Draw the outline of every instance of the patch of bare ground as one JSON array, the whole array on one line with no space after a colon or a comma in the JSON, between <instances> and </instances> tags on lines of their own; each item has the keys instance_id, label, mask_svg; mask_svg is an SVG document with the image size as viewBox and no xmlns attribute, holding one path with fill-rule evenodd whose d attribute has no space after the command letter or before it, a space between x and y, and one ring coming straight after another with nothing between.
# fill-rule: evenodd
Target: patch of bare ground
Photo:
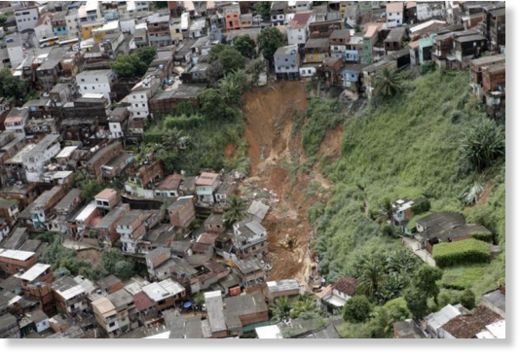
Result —
<instances>
[{"instance_id":1,"label":"patch of bare ground","mask_svg":"<svg viewBox=\"0 0 520 355\"><path fill-rule=\"evenodd\" d=\"M306 111L307 103L307 96L304 83L299 81L284 81L273 83L265 87L253 90L244 95L243 109L247 120L245 135L248 145L248 154L251 164L251 175L245 182L267 191L276 197L269 213L263 223L268 232L269 252L267 259L272 268L268 274L268 280L294 278L303 284L307 284L310 268L314 264L309 245L314 230L308 220L308 209L327 194L322 192L330 187L330 183L319 171L316 166L309 170L302 169L305 162L300 135L292 133L295 114ZM330 157L340 153L342 129L330 133L331 144L323 144L322 153ZM321 192L309 191L310 184L319 182Z\"/></svg>"}]
</instances>

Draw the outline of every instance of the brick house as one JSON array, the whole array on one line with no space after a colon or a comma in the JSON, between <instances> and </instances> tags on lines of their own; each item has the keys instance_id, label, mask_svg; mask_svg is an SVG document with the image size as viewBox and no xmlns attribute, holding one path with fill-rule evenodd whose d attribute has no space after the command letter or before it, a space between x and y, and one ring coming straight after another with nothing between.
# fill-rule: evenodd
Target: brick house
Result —
<instances>
[{"instance_id":1,"label":"brick house","mask_svg":"<svg viewBox=\"0 0 520 355\"><path fill-rule=\"evenodd\" d=\"M195 209L193 200L193 196L184 196L180 197L168 207L168 212L170 223L175 226L182 228L186 228L194 221L195 217Z\"/></svg>"}]
</instances>

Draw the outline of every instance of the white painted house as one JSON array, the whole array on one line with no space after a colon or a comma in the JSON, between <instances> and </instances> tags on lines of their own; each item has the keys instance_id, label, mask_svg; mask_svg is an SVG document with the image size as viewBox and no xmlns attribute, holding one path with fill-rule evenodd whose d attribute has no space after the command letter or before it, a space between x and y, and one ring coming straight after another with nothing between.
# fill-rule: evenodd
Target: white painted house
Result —
<instances>
[{"instance_id":1,"label":"white painted house","mask_svg":"<svg viewBox=\"0 0 520 355\"><path fill-rule=\"evenodd\" d=\"M77 9L70 9L65 16L66 25L67 31L70 37L78 37L79 35L78 17L78 13Z\"/></svg>"},{"instance_id":2,"label":"white painted house","mask_svg":"<svg viewBox=\"0 0 520 355\"><path fill-rule=\"evenodd\" d=\"M21 37L19 33L15 33L6 37L5 40L7 52L11 68L15 68L23 62L25 55L22 42Z\"/></svg>"},{"instance_id":3,"label":"white painted house","mask_svg":"<svg viewBox=\"0 0 520 355\"><path fill-rule=\"evenodd\" d=\"M287 36L289 45L297 45L301 47L306 43L308 36L308 26L311 21L313 17L312 12L308 11L309 12L302 12L295 14L291 21L289 23L287 27Z\"/></svg>"},{"instance_id":4,"label":"white painted house","mask_svg":"<svg viewBox=\"0 0 520 355\"><path fill-rule=\"evenodd\" d=\"M131 118L147 118L150 114L149 105L149 101L151 98L157 91L160 85L160 80L152 76L150 76L145 78L134 86L131 92L122 100L129 105L127 108L129 112Z\"/></svg>"},{"instance_id":5,"label":"white painted house","mask_svg":"<svg viewBox=\"0 0 520 355\"><path fill-rule=\"evenodd\" d=\"M14 12L18 32L29 30L33 30L37 26L38 22L39 14L38 8L35 6L33 7L27 7L16 9Z\"/></svg>"},{"instance_id":6,"label":"white painted house","mask_svg":"<svg viewBox=\"0 0 520 355\"><path fill-rule=\"evenodd\" d=\"M404 14L404 6L403 2L390 2L386 4L386 24L387 28L391 28L400 26L403 24Z\"/></svg>"},{"instance_id":7,"label":"white painted house","mask_svg":"<svg viewBox=\"0 0 520 355\"><path fill-rule=\"evenodd\" d=\"M100 70L87 70L83 71L76 75L76 81L78 88L80 95L91 94L101 94L111 103L111 90L115 75L112 70L108 69L102 69Z\"/></svg>"},{"instance_id":8,"label":"white painted house","mask_svg":"<svg viewBox=\"0 0 520 355\"><path fill-rule=\"evenodd\" d=\"M40 181L46 164L60 152L61 148L59 139L61 135L57 134L48 134L41 140L28 152L22 158L23 165L26 175L27 181L32 182L36 182Z\"/></svg>"}]
</instances>

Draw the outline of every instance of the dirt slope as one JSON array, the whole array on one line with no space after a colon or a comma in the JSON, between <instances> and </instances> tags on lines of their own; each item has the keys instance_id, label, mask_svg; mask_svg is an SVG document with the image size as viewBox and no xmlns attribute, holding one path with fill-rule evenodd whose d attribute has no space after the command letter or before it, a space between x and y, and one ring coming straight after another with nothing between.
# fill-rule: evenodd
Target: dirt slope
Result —
<instances>
[{"instance_id":1,"label":"dirt slope","mask_svg":"<svg viewBox=\"0 0 520 355\"><path fill-rule=\"evenodd\" d=\"M245 135L248 145L248 153L251 164L251 176L244 184L258 187L274 196L272 210L263 222L268 232L269 252L268 260L272 267L267 279L297 278L301 283L306 283L309 270L312 260L309 250L309 242L312 236L312 228L307 219L307 209L325 195L330 183L315 168L305 172L301 167L305 161L300 136L292 133L293 121L297 112L304 112L307 106L307 100L304 81L282 81L245 93L243 108L247 121ZM312 182L314 186L319 186L318 192L309 191L309 186Z\"/></svg>"}]
</instances>

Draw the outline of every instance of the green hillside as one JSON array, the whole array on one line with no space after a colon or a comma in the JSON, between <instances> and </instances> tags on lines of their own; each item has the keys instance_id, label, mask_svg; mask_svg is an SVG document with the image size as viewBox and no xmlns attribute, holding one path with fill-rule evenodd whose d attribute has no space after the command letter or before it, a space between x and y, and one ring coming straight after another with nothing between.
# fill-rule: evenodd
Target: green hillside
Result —
<instances>
[{"instance_id":1,"label":"green hillside","mask_svg":"<svg viewBox=\"0 0 520 355\"><path fill-rule=\"evenodd\" d=\"M473 125L487 119L470 93L468 72L456 72L442 73L435 71L416 79L403 80L403 89L400 95L376 106L370 105L346 119L342 156L335 162L322 161L322 171L334 182L331 197L326 206L315 205L310 212L310 217L317 227L316 248L320 255L320 265L323 273L331 281L341 275L354 273L355 264L361 254L373 253L375 249L390 251L402 249L400 239L392 237L381 222L381 210L385 200L393 200L403 197L416 198L423 195L431 201L431 211L459 211L464 213L468 221L482 223L495 234L497 240L503 248L505 233L505 204L504 163L502 158L481 172L471 168L461 152L461 141ZM454 289L472 288L478 297L485 291L496 288L497 280L504 278L504 255L500 255L489 264L445 269L441 283L443 287ZM461 195L477 182L490 190L489 196L472 207L465 207Z\"/></svg>"}]
</instances>

